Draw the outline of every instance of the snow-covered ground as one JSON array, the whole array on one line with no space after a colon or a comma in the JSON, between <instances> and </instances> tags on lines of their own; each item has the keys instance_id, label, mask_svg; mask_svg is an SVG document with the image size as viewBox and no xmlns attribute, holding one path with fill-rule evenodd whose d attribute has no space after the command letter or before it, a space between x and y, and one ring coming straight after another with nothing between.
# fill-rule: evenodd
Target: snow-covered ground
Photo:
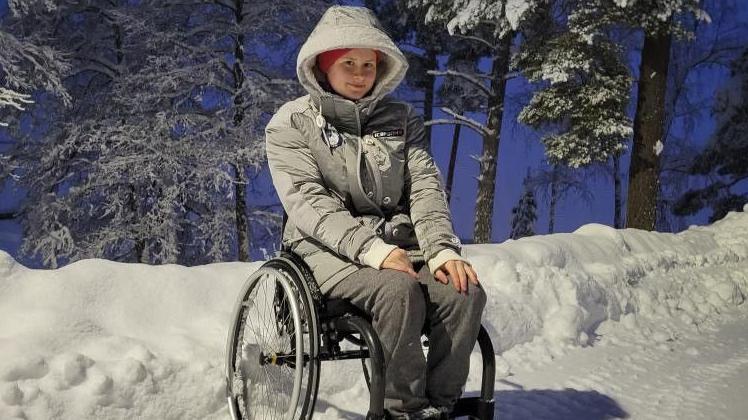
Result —
<instances>
[{"instance_id":1,"label":"snow-covered ground","mask_svg":"<svg viewBox=\"0 0 748 420\"><path fill-rule=\"evenodd\" d=\"M534 237L500 244L465 247L490 297L483 320L491 333L497 352L497 419L748 419L748 303L748 212L733 213L711 226L692 228L677 235L613 229L600 225L586 225L573 233ZM55 271L29 270L0 250L0 418L55 419L228 419L224 396L223 354L230 313L242 283L261 263L229 263L190 268L178 266L150 266L94 260L81 261ZM367 406L367 393L357 361L323 365L318 408L320 419L362 418ZM474 371L467 392L478 390L479 373Z\"/></svg>"}]
</instances>

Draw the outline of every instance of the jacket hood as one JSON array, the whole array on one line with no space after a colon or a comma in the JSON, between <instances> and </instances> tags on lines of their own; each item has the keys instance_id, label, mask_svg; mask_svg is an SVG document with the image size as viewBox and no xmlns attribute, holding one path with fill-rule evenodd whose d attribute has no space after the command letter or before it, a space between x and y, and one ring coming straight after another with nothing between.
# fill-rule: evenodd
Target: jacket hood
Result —
<instances>
[{"instance_id":1,"label":"jacket hood","mask_svg":"<svg viewBox=\"0 0 748 420\"><path fill-rule=\"evenodd\" d=\"M301 48L297 60L297 74L300 82L316 102L326 93L318 81L322 75L316 67L316 56L323 52L343 48L365 48L378 50L383 54L377 69L377 79L373 88L369 95L363 98L359 102L375 101L394 90L403 79L408 67L407 61L403 54L387 34L373 13L368 8L348 6L332 6L324 14Z\"/></svg>"}]
</instances>

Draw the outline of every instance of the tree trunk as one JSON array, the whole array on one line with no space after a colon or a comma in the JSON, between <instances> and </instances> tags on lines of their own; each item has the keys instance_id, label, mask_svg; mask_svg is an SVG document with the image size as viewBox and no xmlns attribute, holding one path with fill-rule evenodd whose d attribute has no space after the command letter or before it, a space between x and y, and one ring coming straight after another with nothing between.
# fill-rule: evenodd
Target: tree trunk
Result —
<instances>
[{"instance_id":1,"label":"tree trunk","mask_svg":"<svg viewBox=\"0 0 748 420\"><path fill-rule=\"evenodd\" d=\"M549 214L549 218L548 233L550 234L554 233L555 225L555 219L556 207L558 199L558 187L557 172L558 170L556 166L554 166L552 171L552 177L550 187Z\"/></svg>"},{"instance_id":2,"label":"tree trunk","mask_svg":"<svg viewBox=\"0 0 748 420\"><path fill-rule=\"evenodd\" d=\"M659 152L662 148L665 117L665 99L671 40L670 34L645 35L639 78L637 109L634 122L634 138L629 176L626 227L648 230L654 230L656 221L659 168Z\"/></svg>"},{"instance_id":3,"label":"tree trunk","mask_svg":"<svg viewBox=\"0 0 748 420\"><path fill-rule=\"evenodd\" d=\"M245 192L247 187L247 182L243 167L231 163L235 176L235 208L237 235L238 255L238 261L250 261L249 256L249 228L247 216L247 209Z\"/></svg>"},{"instance_id":4,"label":"tree trunk","mask_svg":"<svg viewBox=\"0 0 748 420\"><path fill-rule=\"evenodd\" d=\"M435 76L427 73L426 77L427 82L424 88L424 96L423 115L424 121L429 121L433 119L434 90L435 86ZM426 61L426 68L436 70L437 64L436 52L433 50L427 50ZM432 137L431 138L432 131L432 127L428 124L425 128L425 136L428 141L428 144L431 145Z\"/></svg>"},{"instance_id":5,"label":"tree trunk","mask_svg":"<svg viewBox=\"0 0 748 420\"><path fill-rule=\"evenodd\" d=\"M622 183L620 169L620 156L616 154L613 158L613 167L614 189L614 228L619 229L623 228L622 215Z\"/></svg>"},{"instance_id":6,"label":"tree trunk","mask_svg":"<svg viewBox=\"0 0 748 420\"><path fill-rule=\"evenodd\" d=\"M245 174L243 165L231 163L235 176L234 184L235 188L235 214L237 234L237 239L238 261L250 261L250 224L247 216L246 191L248 183ZM234 115L234 125L239 128L244 118L243 98L240 93L242 87L245 79L244 71L242 66L245 58L243 49L244 35L239 33L235 39L233 73L235 94L234 99L235 112ZM241 27L243 16L243 0L235 0L235 6L234 10L237 27Z\"/></svg>"},{"instance_id":7,"label":"tree trunk","mask_svg":"<svg viewBox=\"0 0 748 420\"><path fill-rule=\"evenodd\" d=\"M488 133L483 136L483 150L480 159L480 170L478 180L478 188L474 234L474 243L486 243L491 241L492 222L497 169L498 153L503 113L503 105L506 87L506 77L509 68L510 48L513 34L509 33L500 42L499 49L492 65L491 76L491 95L488 99L487 129Z\"/></svg>"},{"instance_id":8,"label":"tree trunk","mask_svg":"<svg viewBox=\"0 0 748 420\"><path fill-rule=\"evenodd\" d=\"M460 138L461 126L460 124L455 124L453 131L453 136L447 175L447 183L446 188L447 200L451 203L452 194L451 193L453 188L455 167Z\"/></svg>"},{"instance_id":9,"label":"tree trunk","mask_svg":"<svg viewBox=\"0 0 748 420\"><path fill-rule=\"evenodd\" d=\"M131 213L136 221L141 219L137 191L135 185L131 184L128 184L128 197L127 202ZM148 263L144 261L145 241L141 236L139 232L136 231L134 239L134 252L135 262Z\"/></svg>"}]
</instances>

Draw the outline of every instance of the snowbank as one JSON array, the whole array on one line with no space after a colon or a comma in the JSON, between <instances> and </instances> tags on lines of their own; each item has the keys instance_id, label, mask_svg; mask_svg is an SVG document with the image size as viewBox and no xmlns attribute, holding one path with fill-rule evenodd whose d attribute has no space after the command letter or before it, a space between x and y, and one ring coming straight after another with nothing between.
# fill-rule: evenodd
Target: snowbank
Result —
<instances>
[{"instance_id":1,"label":"snowbank","mask_svg":"<svg viewBox=\"0 0 748 420\"><path fill-rule=\"evenodd\" d=\"M190 268L172 265L159 267L94 260L81 261L55 271L31 270L16 263L9 255L0 250L0 418L63 419L197 418L228 419L223 392L223 349L232 306L242 283L261 263L230 263ZM465 247L490 297L483 321L492 335L498 353L499 379L507 375L514 365L541 365L579 346L594 346L599 335L617 330L634 331L644 339L662 343L672 339L672 325L696 328L718 317L723 310L742 304L748 292L748 213L731 213L723 220L707 227L695 227L678 234L652 233L634 230L616 230L600 225L586 225L572 233L527 238L496 245L476 245ZM318 409L322 418L353 418L366 410L367 392L355 362L340 363L333 378L324 364ZM473 378L467 388L478 387Z\"/></svg>"}]
</instances>

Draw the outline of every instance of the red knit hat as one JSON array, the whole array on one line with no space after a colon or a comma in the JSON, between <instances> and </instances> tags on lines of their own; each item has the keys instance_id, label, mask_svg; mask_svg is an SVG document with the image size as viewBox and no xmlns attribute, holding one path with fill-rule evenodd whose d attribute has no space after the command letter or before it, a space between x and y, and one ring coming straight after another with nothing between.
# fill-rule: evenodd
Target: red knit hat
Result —
<instances>
[{"instance_id":1,"label":"red knit hat","mask_svg":"<svg viewBox=\"0 0 748 420\"><path fill-rule=\"evenodd\" d=\"M327 73L329 69L335 62L338 59L344 55L353 48L344 48L342 49L336 49L323 52L316 56L316 60L317 66L323 73ZM381 60L382 55L380 51L374 50L376 54L377 63Z\"/></svg>"}]
</instances>

